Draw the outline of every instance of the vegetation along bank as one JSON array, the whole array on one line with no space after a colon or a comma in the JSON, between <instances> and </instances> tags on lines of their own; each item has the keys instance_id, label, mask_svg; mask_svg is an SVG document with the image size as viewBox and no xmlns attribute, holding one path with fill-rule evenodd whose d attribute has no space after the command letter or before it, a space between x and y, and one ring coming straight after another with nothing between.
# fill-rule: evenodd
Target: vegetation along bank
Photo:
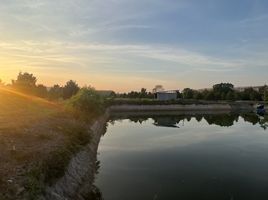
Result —
<instances>
[{"instance_id":1,"label":"vegetation along bank","mask_svg":"<svg viewBox=\"0 0 268 200\"><path fill-rule=\"evenodd\" d=\"M1 153L0 190L4 192L0 193L0 200L19 199L91 199L98 194L93 185L94 175L99 166L96 160L97 148L101 135L105 133L106 123L109 118L110 113L121 112L163 111L170 112L174 111L187 112L212 112L253 111L256 103L265 103L267 91L265 87L258 94L258 99L254 100L241 101L227 100L223 98L216 99L216 94L213 100L191 98L187 97L189 90L185 90L177 95L182 95L179 99L170 101L159 101L153 98L152 93L148 93L143 89L134 96L122 95L113 93L103 94L91 87L80 88L75 81L70 80L63 86L55 85L51 88L38 84L36 77L28 73L20 73L17 78L10 84L0 84L0 147ZM214 87L212 92L216 92L230 94L230 86L227 93L226 84L219 84L220 88Z\"/></svg>"}]
</instances>

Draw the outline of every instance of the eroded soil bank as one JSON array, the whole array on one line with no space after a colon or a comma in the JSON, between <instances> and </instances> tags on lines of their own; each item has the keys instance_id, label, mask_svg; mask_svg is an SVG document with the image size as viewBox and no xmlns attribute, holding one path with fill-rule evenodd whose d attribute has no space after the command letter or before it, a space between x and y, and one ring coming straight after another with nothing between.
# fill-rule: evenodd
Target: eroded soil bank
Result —
<instances>
[{"instance_id":1,"label":"eroded soil bank","mask_svg":"<svg viewBox=\"0 0 268 200\"><path fill-rule=\"evenodd\" d=\"M87 145L79 152L72 158L69 164L64 176L57 181L52 187L47 188L46 195L39 199L56 200L60 200L75 199L80 200L87 199L87 196L91 189L94 180L94 176L96 172L97 168L97 152L99 143L101 137L106 131L107 122L109 118L109 111L107 110L105 114L101 117L97 119L91 127L92 136L89 144Z\"/></svg>"}]
</instances>

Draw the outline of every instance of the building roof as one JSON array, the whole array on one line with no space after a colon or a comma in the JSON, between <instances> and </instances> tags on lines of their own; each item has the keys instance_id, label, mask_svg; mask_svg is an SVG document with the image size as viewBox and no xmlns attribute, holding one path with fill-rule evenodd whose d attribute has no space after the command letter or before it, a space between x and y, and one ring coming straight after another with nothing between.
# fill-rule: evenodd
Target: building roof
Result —
<instances>
[{"instance_id":1,"label":"building roof","mask_svg":"<svg viewBox=\"0 0 268 200\"><path fill-rule=\"evenodd\" d=\"M165 91L159 91L155 93L159 93L172 94L176 93L180 90L169 90Z\"/></svg>"}]
</instances>

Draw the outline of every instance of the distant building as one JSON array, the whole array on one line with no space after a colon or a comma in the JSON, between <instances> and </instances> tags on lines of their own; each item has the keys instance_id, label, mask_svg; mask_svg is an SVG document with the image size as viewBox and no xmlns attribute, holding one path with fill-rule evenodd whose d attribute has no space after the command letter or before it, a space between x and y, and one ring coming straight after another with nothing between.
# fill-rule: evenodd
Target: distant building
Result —
<instances>
[{"instance_id":1,"label":"distant building","mask_svg":"<svg viewBox=\"0 0 268 200\"><path fill-rule=\"evenodd\" d=\"M177 98L177 91L175 90L173 91L164 91L156 92L156 99L161 101L170 100L176 100Z\"/></svg>"}]
</instances>

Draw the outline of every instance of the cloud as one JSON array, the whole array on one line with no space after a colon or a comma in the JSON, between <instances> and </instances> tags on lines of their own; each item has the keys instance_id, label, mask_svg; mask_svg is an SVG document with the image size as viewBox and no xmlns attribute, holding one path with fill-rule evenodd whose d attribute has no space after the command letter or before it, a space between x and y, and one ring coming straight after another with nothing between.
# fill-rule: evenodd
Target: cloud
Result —
<instances>
[{"instance_id":1,"label":"cloud","mask_svg":"<svg viewBox=\"0 0 268 200\"><path fill-rule=\"evenodd\" d=\"M136 73L166 73L168 69L172 70L176 73L178 72L182 73L191 70L213 72L225 72L229 71L240 70L246 63L245 61L224 59L203 55L199 53L188 51L182 49L159 45L138 45L128 44L130 45L95 43L96 44L86 43L51 41L46 42L32 41L22 41L18 42L0 42L0 53L7 58L13 57L13 60L26 66L34 66L38 67L55 65L60 66L78 67L95 71L104 71L107 73L111 72L116 73L116 72L125 73L132 71ZM149 63L147 67L146 62Z\"/></svg>"}]
</instances>

